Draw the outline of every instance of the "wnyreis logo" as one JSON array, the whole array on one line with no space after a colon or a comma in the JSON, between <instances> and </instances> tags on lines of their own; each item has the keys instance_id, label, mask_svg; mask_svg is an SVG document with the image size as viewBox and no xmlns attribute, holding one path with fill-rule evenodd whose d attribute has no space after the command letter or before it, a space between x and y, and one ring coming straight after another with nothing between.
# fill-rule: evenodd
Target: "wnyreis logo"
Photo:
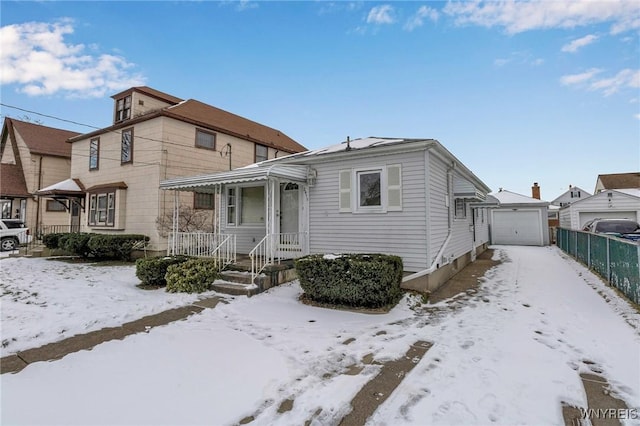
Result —
<instances>
[{"instance_id":1,"label":"wnyreis logo","mask_svg":"<svg viewBox=\"0 0 640 426\"><path fill-rule=\"evenodd\" d=\"M621 420L626 419L633 420L640 419L640 414L637 408L632 408L618 409L614 408L606 409L588 409L580 408L581 419L586 419L590 420L597 419L619 419Z\"/></svg>"}]
</instances>

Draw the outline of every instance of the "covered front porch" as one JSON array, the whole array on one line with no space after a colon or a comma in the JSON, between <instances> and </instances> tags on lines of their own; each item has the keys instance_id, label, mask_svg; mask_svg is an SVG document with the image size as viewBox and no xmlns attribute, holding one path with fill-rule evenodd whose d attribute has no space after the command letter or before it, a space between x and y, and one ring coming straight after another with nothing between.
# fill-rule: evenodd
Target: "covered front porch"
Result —
<instances>
[{"instance_id":1,"label":"covered front porch","mask_svg":"<svg viewBox=\"0 0 640 426\"><path fill-rule=\"evenodd\" d=\"M269 266L277 264L286 259L295 259L309 253L308 228L308 188L311 181L307 166L287 165L253 165L228 172L194 177L176 178L161 182L160 189L174 191L173 223L168 242L168 255L184 255L216 258L222 266L236 264L242 258L249 260L252 281ZM183 191L212 196L214 201L213 232L184 232L179 228L180 218L180 195Z\"/></svg>"}]
</instances>

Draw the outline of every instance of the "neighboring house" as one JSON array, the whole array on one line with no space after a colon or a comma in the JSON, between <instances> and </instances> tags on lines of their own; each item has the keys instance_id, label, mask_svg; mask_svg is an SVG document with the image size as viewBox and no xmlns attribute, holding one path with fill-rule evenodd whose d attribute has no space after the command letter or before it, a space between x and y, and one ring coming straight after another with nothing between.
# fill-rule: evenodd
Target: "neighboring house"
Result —
<instances>
[{"instance_id":1,"label":"neighboring house","mask_svg":"<svg viewBox=\"0 0 640 426\"><path fill-rule=\"evenodd\" d=\"M605 174L598 175L594 192L596 194L603 191L613 189L619 189L640 188L640 172L633 172L629 173Z\"/></svg>"},{"instance_id":2,"label":"neighboring house","mask_svg":"<svg viewBox=\"0 0 640 426\"><path fill-rule=\"evenodd\" d=\"M167 252L167 233L170 228L174 199L166 197L166 192L159 190L159 181L182 176L223 171L280 156L303 151L304 147L280 131L192 99L184 100L148 87L135 87L114 95L113 125L93 132L69 138L71 150L71 179L42 189L40 195L67 199L71 204L80 206L77 218L70 214L69 223L78 222L84 232L142 234L150 237L149 251ZM187 194L178 201L179 205L190 210L192 214L207 217L204 230L211 230L216 202L213 193Z\"/></svg>"},{"instance_id":3,"label":"neighboring house","mask_svg":"<svg viewBox=\"0 0 640 426\"><path fill-rule=\"evenodd\" d=\"M503 245L529 245L540 246L549 245L549 231L548 210L549 202L519 194L501 188L499 192L490 194L489 200L497 202L498 206L490 209L491 237L491 243ZM538 187L538 192L533 194L539 196L539 187L534 183L534 188Z\"/></svg>"},{"instance_id":4,"label":"neighboring house","mask_svg":"<svg viewBox=\"0 0 640 426\"><path fill-rule=\"evenodd\" d=\"M626 218L640 221L640 188L631 188L629 189L610 189L599 192L592 196L560 209L560 227L567 229L582 230L586 222L598 218Z\"/></svg>"},{"instance_id":5,"label":"neighboring house","mask_svg":"<svg viewBox=\"0 0 640 426\"><path fill-rule=\"evenodd\" d=\"M160 188L175 190L175 194L185 191L218 194L221 201L217 221L218 249L231 247L239 253L250 254L259 267L253 269L254 275L265 265L281 258L293 258L312 253L385 253L402 256L405 272L404 287L423 291L433 290L485 249L488 242L488 212L485 206L475 208L474 204L484 200L489 188L437 141L432 139L396 139L371 137L346 142L325 148L268 161L223 173L165 180L160 184ZM171 248L179 252L178 241Z\"/></svg>"},{"instance_id":6,"label":"neighboring house","mask_svg":"<svg viewBox=\"0 0 640 426\"><path fill-rule=\"evenodd\" d=\"M34 195L39 189L69 177L71 168L71 147L66 140L79 134L78 133L5 117L2 129L0 148L0 205L3 218L19 218L34 231L39 231L54 227L68 225L68 215L65 205L53 199L41 200Z\"/></svg>"},{"instance_id":7,"label":"neighboring house","mask_svg":"<svg viewBox=\"0 0 640 426\"><path fill-rule=\"evenodd\" d=\"M576 186L569 185L569 189L559 196L553 200L549 203L553 206L562 207L566 206L572 203L588 197L592 195L592 194Z\"/></svg>"}]
</instances>

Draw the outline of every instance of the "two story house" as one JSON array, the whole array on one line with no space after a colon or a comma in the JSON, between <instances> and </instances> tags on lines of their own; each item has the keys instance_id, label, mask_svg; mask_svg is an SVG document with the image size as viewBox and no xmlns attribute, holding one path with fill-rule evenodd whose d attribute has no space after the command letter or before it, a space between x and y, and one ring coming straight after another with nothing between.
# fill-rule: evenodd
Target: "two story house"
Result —
<instances>
[{"instance_id":1,"label":"two story house","mask_svg":"<svg viewBox=\"0 0 640 426\"><path fill-rule=\"evenodd\" d=\"M23 220L34 232L69 225L68 215L65 205L53 199L41 200L34 194L42 188L69 177L71 168L71 147L66 141L70 138L78 135L78 133L11 118L5 118L0 139L0 207L2 218L11 218Z\"/></svg>"},{"instance_id":2,"label":"two story house","mask_svg":"<svg viewBox=\"0 0 640 426\"><path fill-rule=\"evenodd\" d=\"M183 176L224 171L284 155L305 151L304 147L280 131L193 99L184 100L145 86L135 87L114 95L113 124L106 128L68 138L71 149L71 179L43 189L40 195L65 199L77 206L78 218L71 217L70 222L79 221L84 232L142 234L150 238L149 251L166 252L168 229L162 227L170 220L174 210L174 199L166 197L166 191L159 191L159 183L164 180ZM214 223L216 200L215 194L187 194L179 200L179 207L205 218L205 231Z\"/></svg>"}]
</instances>

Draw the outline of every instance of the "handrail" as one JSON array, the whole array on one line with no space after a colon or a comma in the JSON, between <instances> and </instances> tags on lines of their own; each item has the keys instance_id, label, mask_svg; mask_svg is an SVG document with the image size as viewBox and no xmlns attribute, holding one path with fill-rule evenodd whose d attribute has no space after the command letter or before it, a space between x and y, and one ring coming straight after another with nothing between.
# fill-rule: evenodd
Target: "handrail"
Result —
<instances>
[{"instance_id":1,"label":"handrail","mask_svg":"<svg viewBox=\"0 0 640 426\"><path fill-rule=\"evenodd\" d=\"M249 256L251 259L251 270L252 284L254 281L258 274L260 274L265 267L273 262L272 238L272 234L268 234L250 251Z\"/></svg>"},{"instance_id":2,"label":"handrail","mask_svg":"<svg viewBox=\"0 0 640 426\"><path fill-rule=\"evenodd\" d=\"M228 234L213 251L210 256L215 258L218 265L222 268L227 265L236 262L236 234Z\"/></svg>"}]
</instances>

